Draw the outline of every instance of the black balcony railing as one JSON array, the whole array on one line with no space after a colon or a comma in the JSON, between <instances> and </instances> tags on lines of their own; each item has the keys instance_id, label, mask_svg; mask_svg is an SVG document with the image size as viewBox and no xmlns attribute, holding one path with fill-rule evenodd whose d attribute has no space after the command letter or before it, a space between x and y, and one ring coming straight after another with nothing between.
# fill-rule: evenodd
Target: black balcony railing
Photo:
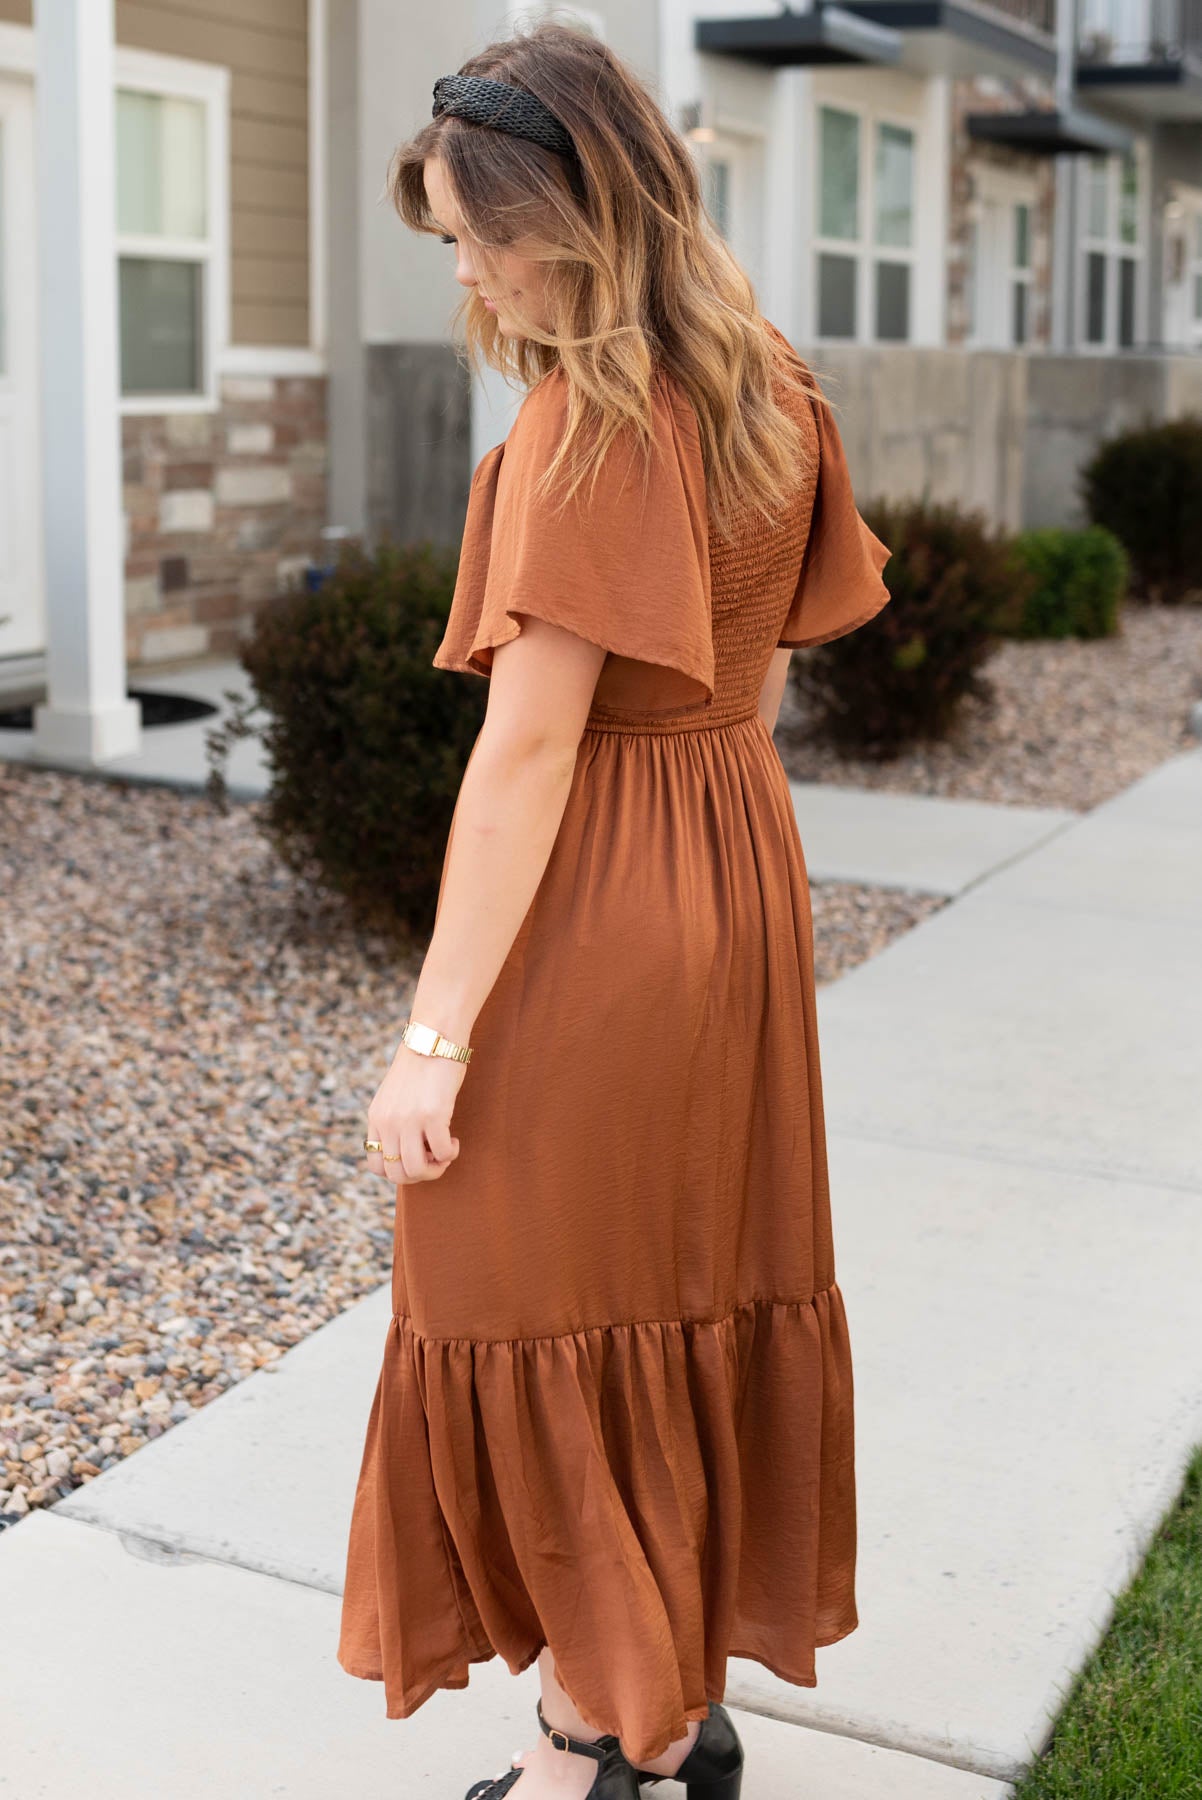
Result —
<instances>
[{"instance_id":1,"label":"black balcony railing","mask_svg":"<svg viewBox=\"0 0 1202 1800\"><path fill-rule=\"evenodd\" d=\"M1055 0L980 0L986 11L997 13L1047 35L1053 35L1055 27Z\"/></svg>"},{"instance_id":2,"label":"black balcony railing","mask_svg":"<svg viewBox=\"0 0 1202 1800\"><path fill-rule=\"evenodd\" d=\"M999 15L1003 20L1016 23L1049 37L1054 36L1055 26L1056 0L970 0L965 10L987 15ZM880 22L887 22L891 9L896 8L902 29L911 24L918 9L918 0L876 0L871 15Z\"/></svg>"},{"instance_id":3,"label":"black balcony railing","mask_svg":"<svg viewBox=\"0 0 1202 1800\"><path fill-rule=\"evenodd\" d=\"M1202 59L1202 0L1143 0L1143 5L1133 5L1131 0L1084 0L1079 33L1078 52L1081 63L1105 65L1165 65L1179 63L1187 57Z\"/></svg>"}]
</instances>

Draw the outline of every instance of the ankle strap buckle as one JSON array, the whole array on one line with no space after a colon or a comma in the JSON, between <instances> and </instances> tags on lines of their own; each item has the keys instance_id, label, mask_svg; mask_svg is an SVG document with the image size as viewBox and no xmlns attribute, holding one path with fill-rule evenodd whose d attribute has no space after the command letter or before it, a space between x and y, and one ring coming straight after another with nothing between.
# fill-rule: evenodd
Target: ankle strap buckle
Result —
<instances>
[{"instance_id":1,"label":"ankle strap buckle","mask_svg":"<svg viewBox=\"0 0 1202 1800\"><path fill-rule=\"evenodd\" d=\"M570 1736L557 1728L546 1726L545 1728L554 1748L567 1752L570 1751L571 1741ZM556 1738L563 1739L562 1744L556 1743Z\"/></svg>"}]
</instances>

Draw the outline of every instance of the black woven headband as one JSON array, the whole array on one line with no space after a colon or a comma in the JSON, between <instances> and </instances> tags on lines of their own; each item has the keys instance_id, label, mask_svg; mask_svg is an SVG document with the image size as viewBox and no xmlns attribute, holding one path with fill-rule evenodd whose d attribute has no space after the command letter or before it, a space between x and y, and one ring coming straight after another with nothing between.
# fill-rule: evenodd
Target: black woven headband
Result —
<instances>
[{"instance_id":1,"label":"black woven headband","mask_svg":"<svg viewBox=\"0 0 1202 1800\"><path fill-rule=\"evenodd\" d=\"M574 156L575 146L568 131L544 103L531 93L505 82L479 76L455 74L439 77L434 84L432 116L448 113L525 138L565 155Z\"/></svg>"}]
</instances>

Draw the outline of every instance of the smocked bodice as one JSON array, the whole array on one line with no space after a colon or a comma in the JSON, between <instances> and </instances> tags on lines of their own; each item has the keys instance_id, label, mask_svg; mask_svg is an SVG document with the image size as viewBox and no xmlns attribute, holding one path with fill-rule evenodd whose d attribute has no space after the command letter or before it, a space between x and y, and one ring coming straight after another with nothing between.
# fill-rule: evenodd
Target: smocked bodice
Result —
<instances>
[{"instance_id":1,"label":"smocked bodice","mask_svg":"<svg viewBox=\"0 0 1202 1800\"><path fill-rule=\"evenodd\" d=\"M566 430L569 392L566 372L558 366L530 390L506 439L483 456L473 475L455 593L435 667L491 675L495 649L521 635L521 618L530 614L571 631L606 650L587 721L587 729L657 734L720 727L752 716L775 648L823 642L863 623L889 599L880 574L889 553L857 513L839 435L829 410L782 363L777 372L779 398L805 434L802 474L774 525L748 505L737 510L729 539L711 525L698 420L683 386L665 371L656 372L652 397L652 456L647 484L641 452L622 434L606 451L597 475L565 506L538 484Z\"/></svg>"},{"instance_id":2,"label":"smocked bodice","mask_svg":"<svg viewBox=\"0 0 1202 1800\"><path fill-rule=\"evenodd\" d=\"M696 701L673 710L648 713L630 702L630 675L620 658L606 657L587 722L587 728L654 732L715 728L755 714L761 689L795 591L806 548L817 483L817 433L809 403L801 395L791 408L808 436L805 473L775 528L759 513L745 506L737 513L729 540L708 527L707 542L714 677L712 702Z\"/></svg>"}]
</instances>

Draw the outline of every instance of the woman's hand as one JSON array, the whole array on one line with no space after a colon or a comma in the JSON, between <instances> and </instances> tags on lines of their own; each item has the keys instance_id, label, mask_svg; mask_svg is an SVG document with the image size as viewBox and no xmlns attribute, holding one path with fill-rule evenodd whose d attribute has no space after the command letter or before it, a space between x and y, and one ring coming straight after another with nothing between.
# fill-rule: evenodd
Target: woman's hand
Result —
<instances>
[{"instance_id":1,"label":"woman's hand","mask_svg":"<svg viewBox=\"0 0 1202 1800\"><path fill-rule=\"evenodd\" d=\"M456 1097L469 1065L448 1057L423 1054L402 1043L368 1110L367 1138L382 1145L382 1151L367 1152L368 1169L395 1184L434 1180L443 1174L459 1154L459 1140L451 1135L450 1124Z\"/></svg>"}]
</instances>

